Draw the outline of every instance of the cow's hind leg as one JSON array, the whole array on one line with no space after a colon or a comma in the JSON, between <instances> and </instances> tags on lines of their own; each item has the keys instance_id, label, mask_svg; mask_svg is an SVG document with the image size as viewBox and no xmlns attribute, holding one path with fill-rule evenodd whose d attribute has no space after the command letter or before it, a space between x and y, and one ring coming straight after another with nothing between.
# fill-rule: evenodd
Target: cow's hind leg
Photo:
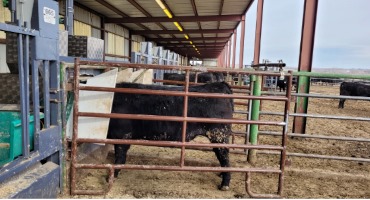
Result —
<instances>
[{"instance_id":1,"label":"cow's hind leg","mask_svg":"<svg viewBox=\"0 0 370 200\"><path fill-rule=\"evenodd\" d=\"M218 143L227 144L229 139L229 134L231 127L226 126L219 128L215 128L208 133L210 134L207 134L209 138L211 143ZM216 156L219 161L221 167L230 167L229 156L229 150L226 148L213 148L213 152L214 151ZM229 172L223 172L221 173L222 179L222 181L220 186L219 187L220 190L229 190L229 185L231 177L231 173Z\"/></svg>"},{"instance_id":2,"label":"cow's hind leg","mask_svg":"<svg viewBox=\"0 0 370 200\"><path fill-rule=\"evenodd\" d=\"M115 164L125 164L126 160L127 153L128 149L129 151L130 145L115 144ZM120 169L115 169L114 174L115 179L118 176Z\"/></svg>"},{"instance_id":3,"label":"cow's hind leg","mask_svg":"<svg viewBox=\"0 0 370 200\"><path fill-rule=\"evenodd\" d=\"M229 150L226 148L214 148L213 151L214 151L216 156L220 163L221 167L230 167L229 160ZM221 173L222 179L222 181L220 186L219 187L220 190L225 190L223 191L229 190L229 185L231 178L231 173L229 172L223 172Z\"/></svg>"}]
</instances>

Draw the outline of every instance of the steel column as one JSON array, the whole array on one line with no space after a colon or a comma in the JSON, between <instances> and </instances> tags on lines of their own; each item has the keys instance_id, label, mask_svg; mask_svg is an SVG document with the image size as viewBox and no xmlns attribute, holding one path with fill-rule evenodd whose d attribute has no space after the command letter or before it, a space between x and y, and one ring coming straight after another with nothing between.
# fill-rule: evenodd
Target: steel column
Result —
<instances>
[{"instance_id":1,"label":"steel column","mask_svg":"<svg viewBox=\"0 0 370 200\"><path fill-rule=\"evenodd\" d=\"M258 1L257 12L257 18L256 23L255 38L254 51L254 55L253 64L259 64L260 56L261 37L262 29L263 10L263 8L264 0L260 0Z\"/></svg>"},{"instance_id":2,"label":"steel column","mask_svg":"<svg viewBox=\"0 0 370 200\"><path fill-rule=\"evenodd\" d=\"M222 50L221 55L221 67L224 67L224 50Z\"/></svg>"},{"instance_id":3,"label":"steel column","mask_svg":"<svg viewBox=\"0 0 370 200\"><path fill-rule=\"evenodd\" d=\"M304 13L302 25L301 42L300 49L299 66L298 71L306 71L310 72L312 67L312 62L314 43L317 12L318 0L305 0L304 7ZM298 133L305 133L306 123L306 118L302 117L295 117L293 125L293 132ZM295 109L295 113L307 113L308 101L308 97L299 97L296 102ZM300 77L298 81L298 85L297 90L298 93L309 93L309 88L310 84L309 82L309 78L305 77Z\"/></svg>"},{"instance_id":4,"label":"steel column","mask_svg":"<svg viewBox=\"0 0 370 200\"><path fill-rule=\"evenodd\" d=\"M234 39L233 44L233 55L232 64L232 68L235 69L235 65L236 53L236 46L237 36L237 32L235 28L234 33L233 41Z\"/></svg>"},{"instance_id":5,"label":"steel column","mask_svg":"<svg viewBox=\"0 0 370 200\"><path fill-rule=\"evenodd\" d=\"M245 15L243 15L242 18L241 25L241 29L240 44L240 48L239 65L239 69L243 69L244 52L244 48L245 34ZM239 74L238 77L238 85L241 86L242 84L241 78L242 80L241 74Z\"/></svg>"},{"instance_id":6,"label":"steel column","mask_svg":"<svg viewBox=\"0 0 370 200\"><path fill-rule=\"evenodd\" d=\"M228 45L229 43L228 57L227 65L229 69L230 68L231 68L230 64L231 66L230 60L231 62L231 46L232 44L230 39Z\"/></svg>"},{"instance_id":7,"label":"steel column","mask_svg":"<svg viewBox=\"0 0 370 200\"><path fill-rule=\"evenodd\" d=\"M239 65L239 69L242 69L243 67L243 61L244 49L245 33L245 15L243 15L242 18L241 24L241 28L240 45L240 50Z\"/></svg>"},{"instance_id":8,"label":"steel column","mask_svg":"<svg viewBox=\"0 0 370 200\"><path fill-rule=\"evenodd\" d=\"M173 16L172 18L164 17L148 17L150 16L144 17L131 17L111 18L107 18L106 23L113 23L117 24L126 23L145 23L166 22L200 22L221 21L240 21L242 17L240 16L242 15L210 15L206 16Z\"/></svg>"},{"instance_id":9,"label":"steel column","mask_svg":"<svg viewBox=\"0 0 370 200\"><path fill-rule=\"evenodd\" d=\"M228 68L228 62L227 64L228 56L228 43L226 43L225 47L224 45L225 55L224 59L225 57L225 68Z\"/></svg>"},{"instance_id":10,"label":"steel column","mask_svg":"<svg viewBox=\"0 0 370 200\"><path fill-rule=\"evenodd\" d=\"M262 76L260 75L252 75L251 78L250 84L252 85L253 83L253 96L261 96ZM257 145L257 141L258 133L259 126L257 124L254 124L250 125L250 133L249 140L251 145ZM251 120L259 120L260 104L261 100L252 100ZM248 151L248 161L252 164L256 162L257 157L256 156L257 153L255 149L252 149Z\"/></svg>"},{"instance_id":11,"label":"steel column","mask_svg":"<svg viewBox=\"0 0 370 200\"><path fill-rule=\"evenodd\" d=\"M260 60L260 54L261 38L262 30L263 12L263 8L264 0L260 0L258 1L257 10L256 23L255 36L254 53L253 64L255 65L259 64ZM265 76L263 76L262 78L261 85L262 83L261 88L263 88L263 84L265 83ZM261 102L260 108L262 111L262 105L263 103Z\"/></svg>"},{"instance_id":12,"label":"steel column","mask_svg":"<svg viewBox=\"0 0 370 200\"><path fill-rule=\"evenodd\" d=\"M67 30L69 35L73 35L73 28L74 12L74 0L66 0L65 17L65 29Z\"/></svg>"}]
</instances>

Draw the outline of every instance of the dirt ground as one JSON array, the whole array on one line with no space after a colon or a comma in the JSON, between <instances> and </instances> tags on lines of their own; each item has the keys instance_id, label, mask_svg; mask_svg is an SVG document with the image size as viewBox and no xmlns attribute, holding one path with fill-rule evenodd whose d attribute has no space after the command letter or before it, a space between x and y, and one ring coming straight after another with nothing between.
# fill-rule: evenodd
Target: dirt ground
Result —
<instances>
[{"instance_id":1,"label":"dirt ground","mask_svg":"<svg viewBox=\"0 0 370 200\"><path fill-rule=\"evenodd\" d=\"M229 191L221 191L216 188L222 179L216 173L206 172L173 172L142 170L121 171L119 176L115 181L111 190L104 196L90 196L84 195L76 196L62 195L58 198L248 198L245 188L245 173L233 173ZM369 163L357 161L345 161L311 158L307 158L288 156L289 164L285 169L283 187L283 198L370 198L370 167ZM363 158L369 159L370 143L296 138L288 138L287 152ZM306 130L307 134L317 135L340 136L362 138L369 138L370 128L370 123L365 121L335 120L312 118L308 118ZM338 109L338 100L315 98L311 98L309 102L308 113L313 114L343 116L370 117L370 102L352 100L346 101L344 109ZM180 158L180 149L137 146L132 146L128 154L127 164L161 165L178 165ZM106 189L107 185L105 181L107 170L78 170L77 189ZM251 190L255 193L266 193L271 194L276 193L278 186L278 176L274 174L253 173ZM186 165L193 166L219 166L218 162L213 152L208 152L192 150L186 150ZM256 167L278 169L280 156L270 154L258 153ZM338 95L339 91L339 86L311 86L311 93L332 94ZM246 156L241 154L230 154L232 167L252 167L246 160ZM270 112L283 112L283 106L282 102L263 101L263 111ZM281 136L259 135L259 144L265 144L274 145L281 144ZM109 152L107 159L96 158L88 159L88 162L103 163L113 163L113 153ZM261 120L270 120L280 121L284 118L278 116L262 115ZM260 126L260 130L267 131L282 131L280 127L268 126ZM245 131L245 125L233 125L233 131ZM293 117L289 117L289 132L292 132ZM237 138L235 143L244 143L244 138ZM239 111L247 108L239 105L234 108ZM245 118L245 115L235 114L234 117ZM197 138L196 141L206 142L205 138ZM294 111L294 101L291 105L290 113Z\"/></svg>"}]
</instances>

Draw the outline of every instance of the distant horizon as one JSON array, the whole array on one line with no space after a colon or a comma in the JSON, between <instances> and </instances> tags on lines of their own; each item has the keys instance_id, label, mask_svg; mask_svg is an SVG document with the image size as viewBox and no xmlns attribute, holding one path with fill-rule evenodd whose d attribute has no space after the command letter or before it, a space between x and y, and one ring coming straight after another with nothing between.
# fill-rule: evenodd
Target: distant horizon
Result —
<instances>
[{"instance_id":1,"label":"distant horizon","mask_svg":"<svg viewBox=\"0 0 370 200\"><path fill-rule=\"evenodd\" d=\"M362 70L370 68L370 26L368 26L370 0L326 0L324 1L319 1L316 26L314 47L312 65L312 69L326 69L330 68L347 69L360 69ZM303 12L304 0L265 0L264 5L261 44L260 63L264 59L268 59L272 62L276 62L281 59L289 66L298 66ZM250 65L254 56L254 46L256 19L256 13L258 0L254 2L246 14L245 44L244 46L243 65ZM237 43L240 44L241 27L237 27ZM239 61L240 49L238 45L236 47L236 61ZM232 51L231 55L235 54ZM234 65L239 67L239 64Z\"/></svg>"}]
</instances>

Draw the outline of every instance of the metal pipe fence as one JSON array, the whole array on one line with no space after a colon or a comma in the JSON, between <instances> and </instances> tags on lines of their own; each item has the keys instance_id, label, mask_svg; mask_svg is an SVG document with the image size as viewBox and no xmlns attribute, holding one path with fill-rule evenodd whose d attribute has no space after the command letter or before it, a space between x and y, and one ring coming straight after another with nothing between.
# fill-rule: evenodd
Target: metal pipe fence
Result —
<instances>
[{"instance_id":1,"label":"metal pipe fence","mask_svg":"<svg viewBox=\"0 0 370 200\"><path fill-rule=\"evenodd\" d=\"M288 91L285 97L273 96L257 96L232 94L202 93L189 92L189 75L190 71L228 72L228 73L255 74L260 75L281 76L277 73L267 73L263 72L223 69L187 67L181 66L153 65L101 62L81 61L77 58L74 65L74 95L73 130L71 152L71 194L104 194L109 191L85 190L78 190L76 182L77 169L106 169L109 171L108 182L108 189L112 187L114 169L130 169L153 170L190 171L225 172L240 172L279 173L278 189L277 194L272 196L281 196L283 185L284 171L286 148L286 130L288 118L290 99L290 94ZM79 85L80 64L87 68L94 68L95 66L115 67L155 69L176 69L186 71L186 84L183 91L170 91L118 88L113 88L82 86ZM158 95L179 96L184 97L183 116L166 116L137 114L99 113L79 112L79 90L98 91ZM87 139L78 137L78 116L93 117L98 117L124 119L170 121L183 122L182 135L181 141L159 141L137 140L124 139L120 140L114 139ZM181 154L179 166L136 165L126 164L122 165L102 164L79 164L77 161L78 150L77 145L81 143L98 143L121 144L126 144L150 146L168 146L181 148ZM286 106L284 111L286 114L284 120L278 122L257 120L237 119L206 118L192 117L187 116L188 100L189 97L218 98L258 100L284 101ZM210 144L198 143L190 143L185 141L185 136L188 122L216 123L235 124L272 125L284 127L282 133L283 137L281 145L251 145L246 142L246 144L234 144L214 143ZM255 149L280 151L281 160L279 169L253 168L213 167L204 167L186 166L184 161L185 157L185 150L192 148L225 148L232 149L236 148L243 149ZM259 194L262 196L271 197L271 194ZM251 184L246 180L246 184ZM251 187L247 185L246 189Z\"/></svg>"},{"instance_id":2,"label":"metal pipe fence","mask_svg":"<svg viewBox=\"0 0 370 200\"><path fill-rule=\"evenodd\" d=\"M361 138L338 136L330 136L317 133L312 134L306 134L288 132L287 137L306 138L324 140L346 141L349 142L360 142L369 143L370 139L366 138ZM370 117L363 117L343 116L331 115L315 114L293 113L289 113L289 117L305 117L322 119L341 120L363 121L366 122L370 121ZM287 156L298 157L312 158L321 159L338 160L360 162L370 162L370 159L338 156L334 156L313 154L298 153L290 152L285 153ZM319 94L315 93L315 94L294 93L290 96L301 97L319 98L328 99L338 99L357 100L370 101L370 97L356 96L335 95ZM281 137L283 135L279 132L267 131L259 130L259 134L262 135L277 136ZM280 112L262 111L260 113L261 115L284 116L284 113ZM366 74L366 76L360 75L339 75L339 77L344 77L359 78L370 79ZM249 134L248 132L238 131L233 131L234 135L243 137ZM249 115L251 113L241 110L235 110L234 113L245 115ZM267 95L283 95L283 93L269 92L262 92L262 94ZM265 151L260 151L257 153L266 154L274 154L279 155L275 152ZM304 73L304 75L309 75L309 73Z\"/></svg>"}]
</instances>

